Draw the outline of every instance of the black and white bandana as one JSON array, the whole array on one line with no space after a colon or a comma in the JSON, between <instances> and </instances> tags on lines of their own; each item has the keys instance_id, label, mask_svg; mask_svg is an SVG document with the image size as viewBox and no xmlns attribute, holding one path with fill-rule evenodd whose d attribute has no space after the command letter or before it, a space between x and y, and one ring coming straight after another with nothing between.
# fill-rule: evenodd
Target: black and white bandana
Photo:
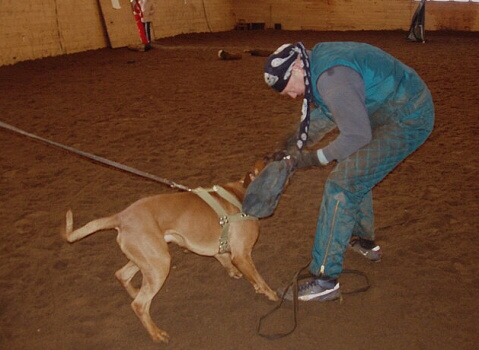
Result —
<instances>
[{"instance_id":1,"label":"black and white bandana","mask_svg":"<svg viewBox=\"0 0 479 350\"><path fill-rule=\"evenodd\" d=\"M264 78L268 86L279 92L283 91L291 77L292 69L298 55L301 57L302 67L306 73L304 77L305 91L302 106L302 112L297 144L299 150L303 149L307 141L310 121L310 103L312 98L311 81L311 75L309 57L304 45L301 41L295 44L285 44L278 48L268 59L265 64L264 71Z\"/></svg>"}]
</instances>

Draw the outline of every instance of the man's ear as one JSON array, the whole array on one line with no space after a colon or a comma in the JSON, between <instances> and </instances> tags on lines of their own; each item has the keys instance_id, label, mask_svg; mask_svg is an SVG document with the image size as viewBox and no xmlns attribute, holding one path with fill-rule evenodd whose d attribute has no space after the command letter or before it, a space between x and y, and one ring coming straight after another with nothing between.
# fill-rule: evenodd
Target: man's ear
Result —
<instances>
[{"instance_id":1,"label":"man's ear","mask_svg":"<svg viewBox=\"0 0 479 350\"><path fill-rule=\"evenodd\" d=\"M301 65L302 63L298 56L297 62L296 60L292 68L293 72L297 72L301 74L302 75L304 74L304 70L302 66ZM299 58L299 62L298 60Z\"/></svg>"},{"instance_id":2,"label":"man's ear","mask_svg":"<svg viewBox=\"0 0 479 350\"><path fill-rule=\"evenodd\" d=\"M298 55L294 63L294 67L296 67L302 69L302 60L300 55Z\"/></svg>"}]
</instances>

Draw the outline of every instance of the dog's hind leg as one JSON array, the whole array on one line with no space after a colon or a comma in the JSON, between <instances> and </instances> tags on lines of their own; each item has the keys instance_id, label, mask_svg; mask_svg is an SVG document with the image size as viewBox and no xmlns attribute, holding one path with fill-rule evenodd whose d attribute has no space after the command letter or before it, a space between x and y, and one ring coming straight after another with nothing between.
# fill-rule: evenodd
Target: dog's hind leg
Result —
<instances>
[{"instance_id":1,"label":"dog's hind leg","mask_svg":"<svg viewBox=\"0 0 479 350\"><path fill-rule=\"evenodd\" d=\"M231 254L227 253L222 253L224 254L216 254L214 257L224 266L227 271L229 276L233 278L239 279L243 276L241 272L232 264L231 259Z\"/></svg>"},{"instance_id":2,"label":"dog's hind leg","mask_svg":"<svg viewBox=\"0 0 479 350\"><path fill-rule=\"evenodd\" d=\"M164 284L169 272L171 259L168 249L167 243L161 238L155 236L155 232L149 232L139 236L122 232L122 236L119 240L120 247L124 253L139 269L142 273L143 277L142 283L140 288L131 304L133 310L149 334L153 341L169 343L169 336L165 331L158 328L151 318L149 310L152 300ZM120 274L124 273L127 279L129 274L134 270L130 263L120 270Z\"/></svg>"},{"instance_id":3,"label":"dog's hind leg","mask_svg":"<svg viewBox=\"0 0 479 350\"><path fill-rule=\"evenodd\" d=\"M168 258L160 257L154 261L150 261L147 270L142 266L143 280L142 285L137 295L131 304L132 308L150 335L154 342L163 342L168 343L169 339L169 335L164 331L157 327L151 318L149 310L153 298L161 288L168 274L170 263L169 255Z\"/></svg>"},{"instance_id":4,"label":"dog's hind leg","mask_svg":"<svg viewBox=\"0 0 479 350\"><path fill-rule=\"evenodd\" d=\"M130 260L127 264L116 272L115 275L119 281L133 299L137 296L139 290L130 283L132 279L139 270L137 265Z\"/></svg>"}]
</instances>

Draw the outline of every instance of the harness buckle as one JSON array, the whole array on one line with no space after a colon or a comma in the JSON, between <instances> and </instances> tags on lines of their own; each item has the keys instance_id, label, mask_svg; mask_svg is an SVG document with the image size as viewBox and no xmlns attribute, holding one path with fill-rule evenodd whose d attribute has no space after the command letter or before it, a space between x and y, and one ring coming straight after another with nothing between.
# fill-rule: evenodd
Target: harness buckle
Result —
<instances>
[{"instance_id":1,"label":"harness buckle","mask_svg":"<svg viewBox=\"0 0 479 350\"><path fill-rule=\"evenodd\" d=\"M229 223L229 221L228 216L222 216L220 217L219 218L219 223L222 227Z\"/></svg>"},{"instance_id":2,"label":"harness buckle","mask_svg":"<svg viewBox=\"0 0 479 350\"><path fill-rule=\"evenodd\" d=\"M226 240L221 240L220 238L219 244L219 248L218 252L221 254L229 252L230 250L229 242Z\"/></svg>"}]
</instances>

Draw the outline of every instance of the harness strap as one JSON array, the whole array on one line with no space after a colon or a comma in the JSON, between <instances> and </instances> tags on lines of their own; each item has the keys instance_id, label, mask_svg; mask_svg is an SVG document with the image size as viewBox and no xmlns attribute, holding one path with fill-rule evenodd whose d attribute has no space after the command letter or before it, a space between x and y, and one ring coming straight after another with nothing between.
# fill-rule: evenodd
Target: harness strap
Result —
<instances>
[{"instance_id":1,"label":"harness strap","mask_svg":"<svg viewBox=\"0 0 479 350\"><path fill-rule=\"evenodd\" d=\"M241 210L242 208L242 203L232 194L224 189L223 187L214 185L212 189L218 193L218 195L237 207L237 208Z\"/></svg>"},{"instance_id":2,"label":"harness strap","mask_svg":"<svg viewBox=\"0 0 479 350\"><path fill-rule=\"evenodd\" d=\"M230 247L228 239L229 225L232 222L245 220L258 219L241 212L243 206L238 199L233 195L220 186L214 186L210 189L205 189L201 187L191 190L202 199L216 212L219 217L219 223L223 229L219 241L219 253L222 254L230 251ZM232 215L229 215L215 198L209 193L216 192L218 195L232 204L240 210L240 212Z\"/></svg>"}]
</instances>

